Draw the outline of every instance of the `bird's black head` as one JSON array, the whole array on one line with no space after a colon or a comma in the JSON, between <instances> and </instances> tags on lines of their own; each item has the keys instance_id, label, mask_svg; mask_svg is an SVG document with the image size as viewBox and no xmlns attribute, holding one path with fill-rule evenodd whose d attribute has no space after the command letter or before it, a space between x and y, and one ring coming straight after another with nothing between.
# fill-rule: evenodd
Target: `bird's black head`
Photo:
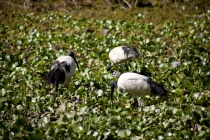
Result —
<instances>
[{"instance_id":1,"label":"bird's black head","mask_svg":"<svg viewBox=\"0 0 210 140\"><path fill-rule=\"evenodd\" d=\"M71 51L68 53L68 56L71 56L74 60L77 66L77 67L79 71L79 66L76 58L74 53Z\"/></svg>"},{"instance_id":2,"label":"bird's black head","mask_svg":"<svg viewBox=\"0 0 210 140\"><path fill-rule=\"evenodd\" d=\"M75 55L71 50L68 54L68 56L75 57Z\"/></svg>"}]
</instances>

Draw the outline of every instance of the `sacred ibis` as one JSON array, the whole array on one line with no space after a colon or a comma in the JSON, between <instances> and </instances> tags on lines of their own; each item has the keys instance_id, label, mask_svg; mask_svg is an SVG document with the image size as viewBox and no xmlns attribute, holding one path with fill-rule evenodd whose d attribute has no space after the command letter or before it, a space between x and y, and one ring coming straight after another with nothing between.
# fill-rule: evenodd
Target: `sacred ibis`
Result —
<instances>
[{"instance_id":1,"label":"sacred ibis","mask_svg":"<svg viewBox=\"0 0 210 140\"><path fill-rule=\"evenodd\" d=\"M55 86L56 91L58 91L58 88L59 84L63 83L66 86L68 86L70 82L70 78L72 77L75 72L76 67L76 65L79 71L79 68L78 63L73 52L69 52L68 56L61 56L57 59L54 62L51 66L50 71L47 76L47 78L46 80L48 84L53 84L54 88Z\"/></svg>"},{"instance_id":2,"label":"sacred ibis","mask_svg":"<svg viewBox=\"0 0 210 140\"><path fill-rule=\"evenodd\" d=\"M113 80L110 82L111 90L111 102L113 99L113 92L115 87L118 91L125 91L131 94L134 98L134 107L138 106L138 103L137 98L140 96L150 95L153 94L161 96L166 96L167 94L167 92L165 88L161 85L153 81L149 78L146 76L139 74L131 72L128 72L121 74L117 82Z\"/></svg>"},{"instance_id":3,"label":"sacred ibis","mask_svg":"<svg viewBox=\"0 0 210 140\"><path fill-rule=\"evenodd\" d=\"M107 68L107 71L110 71L112 67L116 64L123 63L133 58L134 59L138 57L139 56L139 52L136 49L136 48L128 46L118 46L120 47L116 47L109 52L109 58L111 62L111 66L110 64ZM128 72L128 67L126 62L126 69Z\"/></svg>"}]
</instances>

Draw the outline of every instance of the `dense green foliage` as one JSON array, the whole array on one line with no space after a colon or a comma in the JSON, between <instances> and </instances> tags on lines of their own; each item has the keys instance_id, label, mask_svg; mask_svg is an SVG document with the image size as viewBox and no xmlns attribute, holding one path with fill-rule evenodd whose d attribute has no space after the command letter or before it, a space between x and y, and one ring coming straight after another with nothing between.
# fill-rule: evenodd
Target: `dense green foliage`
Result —
<instances>
[{"instance_id":1,"label":"dense green foliage","mask_svg":"<svg viewBox=\"0 0 210 140\"><path fill-rule=\"evenodd\" d=\"M0 94L0 139L62 139L66 138L77 139L104 139L108 138L123 139L193 139L205 139L210 138L210 80L208 76L210 72L209 64L210 60L210 10L201 15L195 15L193 20L186 21L181 23L165 23L161 26L156 27L154 23L149 23L141 24L142 14L134 15L137 22L132 23L123 21L105 20L97 20L85 19L75 20L68 14L49 13L38 15L32 13L18 17L22 22L12 24L0 23L1 40L1 56L0 67L1 71ZM132 110L131 106L133 102L131 96L127 93L114 93L114 103L112 106L109 95L110 91L109 82L113 79L118 79L110 73L106 71L106 66L110 63L108 57L108 52L113 48L117 46L126 44L131 45L136 47L140 53L140 58L135 62L129 63L129 69L138 72L146 71L151 73L151 79L164 83L169 93L168 98L164 99L154 96L149 96L138 98L139 102L144 105ZM53 87L46 85L45 79L51 63L61 55L66 55L69 50L75 52L80 66L80 73L77 70L68 88L60 85L59 93L54 92ZM125 71L123 64L120 69L121 73Z\"/></svg>"}]
</instances>

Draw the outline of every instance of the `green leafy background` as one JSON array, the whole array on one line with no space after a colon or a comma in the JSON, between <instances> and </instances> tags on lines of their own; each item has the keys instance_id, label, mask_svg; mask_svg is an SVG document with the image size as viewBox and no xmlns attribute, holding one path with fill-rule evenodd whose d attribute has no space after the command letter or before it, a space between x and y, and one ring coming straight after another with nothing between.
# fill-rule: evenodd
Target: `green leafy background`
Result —
<instances>
[{"instance_id":1,"label":"green leafy background","mask_svg":"<svg viewBox=\"0 0 210 140\"><path fill-rule=\"evenodd\" d=\"M0 83L0 139L106 139L199 139L210 139L210 77L209 79L210 69L210 10L207 10L201 14L193 15L190 20L179 22L165 22L157 27L154 22L140 23L144 16L141 12L132 16L133 21L83 18L79 19L73 18L70 14L57 12L49 12L40 14L30 13L19 15L15 17L20 22L15 22L11 24L4 22L0 23L1 40ZM137 48L141 56L135 61L128 62L130 71L142 72L143 71L150 72L153 80L160 82L164 84L169 93L168 98L164 99L154 96L139 97L138 101L142 104L139 108L132 109L133 98L127 93L119 93L115 91L114 98L114 105L111 104L109 82L114 79L117 80L111 73L106 71L106 67L110 62L108 58L108 53L111 49L121 45L131 45ZM77 69L68 88L61 85L57 94L52 86L46 85L45 79L51 64L56 58L62 55L66 55L70 50L75 52L80 68L80 73ZM120 72L126 72L123 63L120 67ZM181 63L177 67L173 67L174 62ZM103 32L107 30L107 35ZM113 68L118 70L118 66Z\"/></svg>"}]
</instances>

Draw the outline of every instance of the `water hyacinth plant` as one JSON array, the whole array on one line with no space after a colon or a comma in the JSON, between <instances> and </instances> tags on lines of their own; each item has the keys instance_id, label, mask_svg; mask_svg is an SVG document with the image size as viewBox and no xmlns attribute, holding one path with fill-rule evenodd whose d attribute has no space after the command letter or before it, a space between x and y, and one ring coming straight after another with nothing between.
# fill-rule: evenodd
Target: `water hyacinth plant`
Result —
<instances>
[{"instance_id":1,"label":"water hyacinth plant","mask_svg":"<svg viewBox=\"0 0 210 140\"><path fill-rule=\"evenodd\" d=\"M172 63L173 68L175 68L180 65L180 64L181 63L176 61Z\"/></svg>"},{"instance_id":2,"label":"water hyacinth plant","mask_svg":"<svg viewBox=\"0 0 210 140\"><path fill-rule=\"evenodd\" d=\"M74 17L69 13L63 13L52 11L36 14L32 12L20 14L12 17L12 22L0 21L0 31L1 37L0 42L1 52L0 71L0 139L210 139L210 93L209 76L209 58L210 54L209 43L210 11L207 6L201 13L195 15L191 14L187 15L185 21L179 22L164 22L157 24L150 21L144 22L141 21L148 17L147 13L135 14L128 20L117 20L105 19L83 18ZM115 92L114 97L115 103L111 105L110 94L110 88L109 84L111 80L116 80L121 73L127 70L123 67L120 68L120 73L116 71L117 67L113 67L114 74L107 71L106 67L110 62L108 56L109 51L115 47L124 45L131 44L139 51L139 57L133 61L128 62L129 71L134 71L139 73L144 69L151 74L150 78L155 81L161 81L165 86L168 91L168 99L163 99L157 96L150 96L140 97L137 108L132 109L132 105L133 101L129 93L125 92L121 93ZM70 83L67 87L63 86L58 87L59 94L56 96L51 92L52 88L46 84L45 80L52 62L60 56L67 54L69 50L73 51L76 55L80 68L80 72L76 71ZM114 14L114 7L108 12L115 16L119 13ZM184 7L176 10L184 11Z\"/></svg>"},{"instance_id":3,"label":"water hyacinth plant","mask_svg":"<svg viewBox=\"0 0 210 140\"><path fill-rule=\"evenodd\" d=\"M114 69L113 76L115 77L119 77L120 76L120 72L115 70Z\"/></svg>"}]
</instances>

